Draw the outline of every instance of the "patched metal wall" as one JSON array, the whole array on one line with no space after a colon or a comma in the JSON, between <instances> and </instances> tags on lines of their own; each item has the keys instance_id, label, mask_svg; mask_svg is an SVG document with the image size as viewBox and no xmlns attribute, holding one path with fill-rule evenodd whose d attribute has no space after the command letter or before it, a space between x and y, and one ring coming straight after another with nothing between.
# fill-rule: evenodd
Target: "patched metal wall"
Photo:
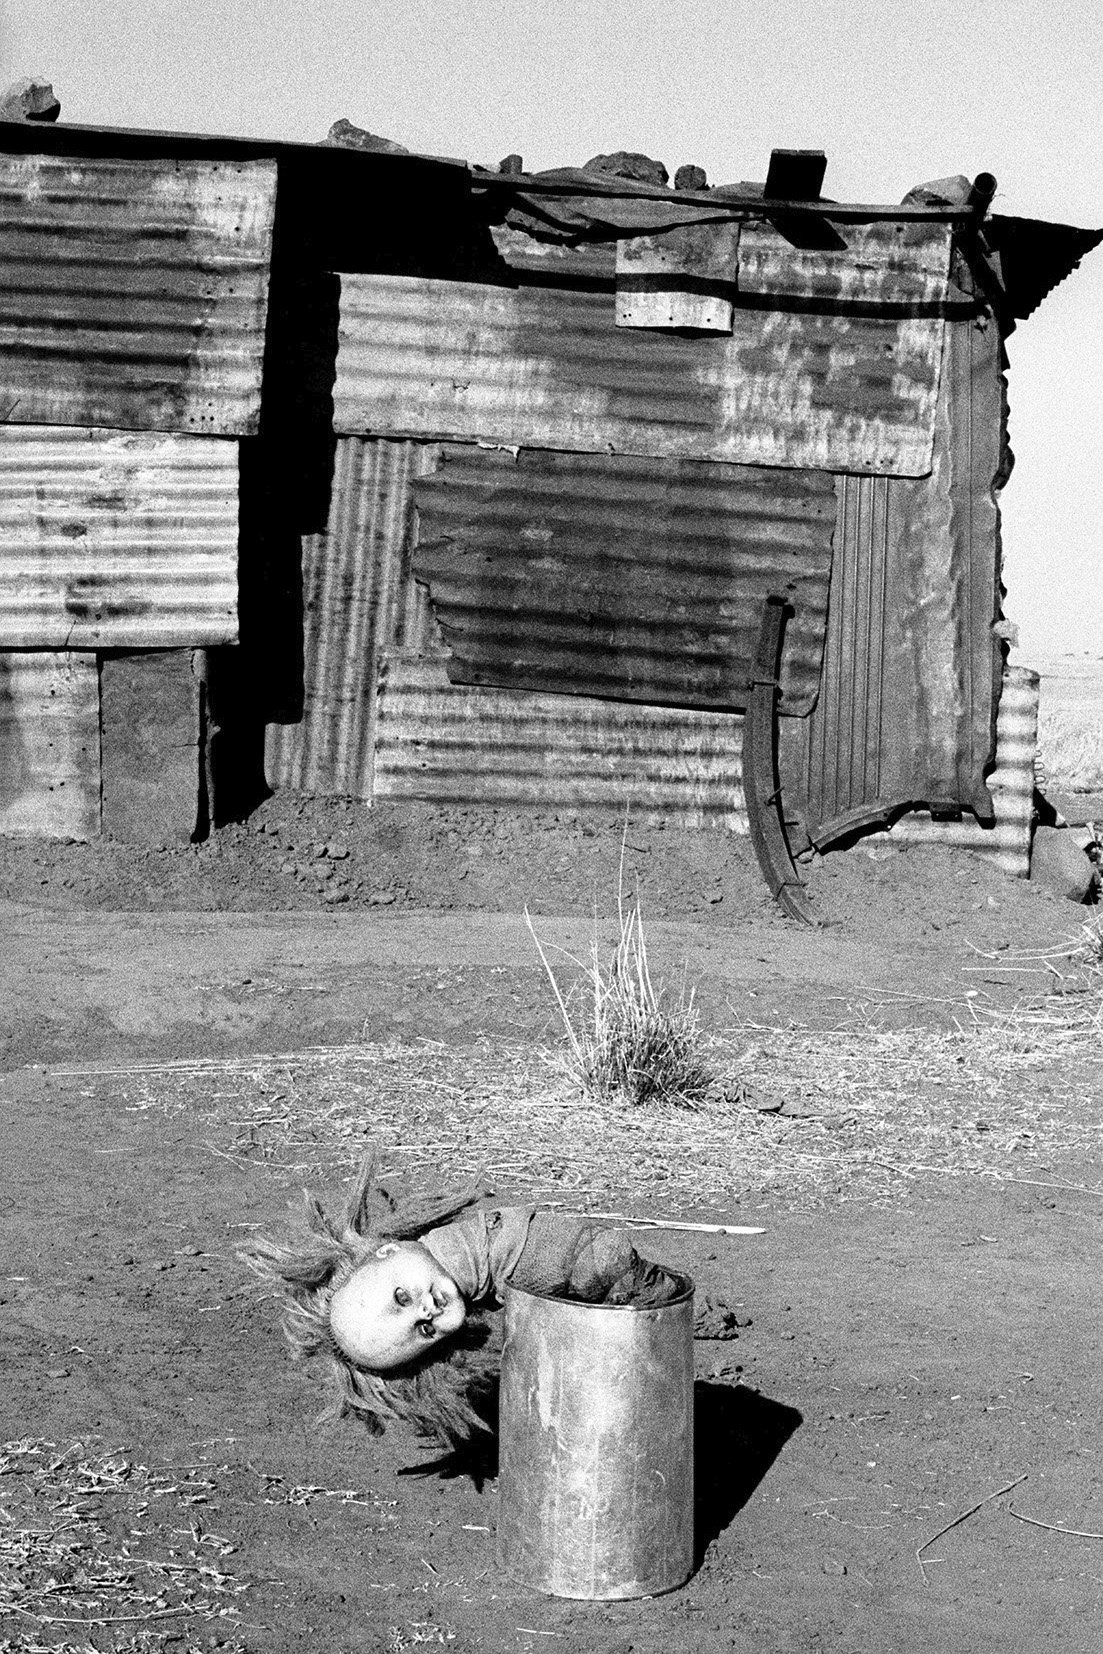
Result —
<instances>
[{"instance_id":1,"label":"patched metal wall","mask_svg":"<svg viewBox=\"0 0 1103 1654\"><path fill-rule=\"evenodd\" d=\"M123 159L0 153L0 421L245 436L257 429L276 185L276 162L187 159Z\"/></svg>"},{"instance_id":2,"label":"patched metal wall","mask_svg":"<svg viewBox=\"0 0 1103 1654\"><path fill-rule=\"evenodd\" d=\"M435 449L411 442L349 438L337 442L328 524L324 534L303 538L304 707L301 722L267 725L266 772L270 785L370 798L375 722L376 681L381 648L403 643L429 651L440 646L425 592L410 579L409 563L413 534L411 482L435 464Z\"/></svg>"},{"instance_id":3,"label":"patched metal wall","mask_svg":"<svg viewBox=\"0 0 1103 1654\"><path fill-rule=\"evenodd\" d=\"M470 688L449 684L442 661L391 651L384 662L378 705L374 796L415 799L450 805L477 804L629 812L638 824L724 828L744 834L748 829L742 789L742 720L739 716L498 689Z\"/></svg>"},{"instance_id":4,"label":"patched metal wall","mask_svg":"<svg viewBox=\"0 0 1103 1654\"><path fill-rule=\"evenodd\" d=\"M437 448L414 443L351 438L339 440L327 533L303 541L306 679L303 719L293 724L268 724L265 767L270 785L364 797L396 797L545 804L563 784L579 808L631 807L635 816L746 830L741 780L742 718L736 715L621 704L574 694L554 695L455 686L448 682L440 637L424 588L411 577L415 489L440 459Z\"/></svg>"},{"instance_id":5,"label":"patched metal wall","mask_svg":"<svg viewBox=\"0 0 1103 1654\"><path fill-rule=\"evenodd\" d=\"M0 428L0 647L93 648L214 644L237 640L238 491L238 442L169 435L11 425Z\"/></svg>"},{"instance_id":6,"label":"patched metal wall","mask_svg":"<svg viewBox=\"0 0 1103 1654\"><path fill-rule=\"evenodd\" d=\"M100 825L100 764L98 672L96 656L59 651L11 652L0 652L0 833L86 840L98 833Z\"/></svg>"},{"instance_id":7,"label":"patched metal wall","mask_svg":"<svg viewBox=\"0 0 1103 1654\"><path fill-rule=\"evenodd\" d=\"M999 611L999 521L994 492L1002 466L1000 344L995 326L966 323L949 326L934 471L927 481L841 477L821 695L806 726L786 729L787 800L800 807L811 838L820 845L885 818L910 802L949 811L965 808L990 821L993 808L983 774L993 756L1002 659L991 627Z\"/></svg>"},{"instance_id":8,"label":"patched metal wall","mask_svg":"<svg viewBox=\"0 0 1103 1654\"><path fill-rule=\"evenodd\" d=\"M835 511L834 481L824 473L525 450L515 455L452 445L443 451L441 469L415 484L419 524L413 572L427 584L448 650L452 681L650 702L743 709L749 692L754 651L766 597L774 592L792 603L783 664L783 711L810 712L819 688Z\"/></svg>"},{"instance_id":9,"label":"patched metal wall","mask_svg":"<svg viewBox=\"0 0 1103 1654\"><path fill-rule=\"evenodd\" d=\"M616 327L616 298L610 293L537 286L510 287L394 276L348 275L341 277L340 333L334 401L336 430L344 434L392 434L587 452L608 452L903 476L924 476L930 468L944 325L942 317L836 314L813 308L736 307L732 334L694 337L668 331Z\"/></svg>"}]
</instances>

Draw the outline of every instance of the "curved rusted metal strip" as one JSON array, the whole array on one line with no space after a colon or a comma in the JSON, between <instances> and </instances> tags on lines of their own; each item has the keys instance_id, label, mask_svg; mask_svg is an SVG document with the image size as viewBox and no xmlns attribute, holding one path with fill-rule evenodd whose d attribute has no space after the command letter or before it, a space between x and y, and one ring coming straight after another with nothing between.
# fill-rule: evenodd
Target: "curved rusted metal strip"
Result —
<instances>
[{"instance_id":1,"label":"curved rusted metal strip","mask_svg":"<svg viewBox=\"0 0 1103 1654\"><path fill-rule=\"evenodd\" d=\"M753 665L752 686L744 721L743 780L752 842L758 863L772 895L787 914L812 926L820 924L809 908L804 888L790 850L782 812L778 759L778 680L784 624L788 606L784 598L771 594L764 604Z\"/></svg>"}]
</instances>

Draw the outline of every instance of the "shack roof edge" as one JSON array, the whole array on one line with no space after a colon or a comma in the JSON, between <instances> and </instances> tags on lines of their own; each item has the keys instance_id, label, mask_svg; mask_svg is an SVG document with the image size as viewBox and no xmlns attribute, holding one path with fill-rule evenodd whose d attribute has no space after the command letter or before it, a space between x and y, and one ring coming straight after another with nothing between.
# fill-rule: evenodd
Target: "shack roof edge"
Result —
<instances>
[{"instance_id":1,"label":"shack roof edge","mask_svg":"<svg viewBox=\"0 0 1103 1654\"><path fill-rule=\"evenodd\" d=\"M512 201L523 210L525 198L586 198L622 203L654 204L697 222L730 218L815 218L838 221L909 220L945 221L958 227L983 221L990 248L1003 254L1006 301L1011 315L1023 320L1103 239L1103 231L990 212L986 218L965 204L904 202L898 204L765 200L758 188L735 185L696 191L672 189L565 167L542 173L501 173L458 158L409 152L363 150L338 144L55 122L0 120L0 152L82 157L142 158L203 158L242 161L273 159L296 163L338 185L370 176L400 186L443 185L454 200L456 189L498 198L507 212Z\"/></svg>"}]
</instances>

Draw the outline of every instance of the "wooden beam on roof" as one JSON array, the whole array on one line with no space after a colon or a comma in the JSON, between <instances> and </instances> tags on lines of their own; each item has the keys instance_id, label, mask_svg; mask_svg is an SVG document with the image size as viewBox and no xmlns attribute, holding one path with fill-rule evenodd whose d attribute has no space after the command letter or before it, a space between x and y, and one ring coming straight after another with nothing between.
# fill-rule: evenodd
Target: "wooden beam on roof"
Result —
<instances>
[{"instance_id":1,"label":"wooden beam on roof","mask_svg":"<svg viewBox=\"0 0 1103 1654\"><path fill-rule=\"evenodd\" d=\"M771 155L764 191L765 198L795 201L819 200L827 163L825 151L815 150L773 149Z\"/></svg>"}]
</instances>

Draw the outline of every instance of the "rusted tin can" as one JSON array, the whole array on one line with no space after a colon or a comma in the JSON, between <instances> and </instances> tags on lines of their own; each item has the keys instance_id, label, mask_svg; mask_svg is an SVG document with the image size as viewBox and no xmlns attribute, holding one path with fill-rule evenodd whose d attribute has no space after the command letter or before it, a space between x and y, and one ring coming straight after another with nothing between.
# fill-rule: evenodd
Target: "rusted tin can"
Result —
<instances>
[{"instance_id":1,"label":"rusted tin can","mask_svg":"<svg viewBox=\"0 0 1103 1654\"><path fill-rule=\"evenodd\" d=\"M513 1579L551 1595L590 1600L651 1596L683 1585L693 1569L693 1281L681 1275L678 1298L659 1308L595 1305L543 1297L507 1287L504 1295L506 1328L501 1370L498 1549L501 1566Z\"/></svg>"}]
</instances>

